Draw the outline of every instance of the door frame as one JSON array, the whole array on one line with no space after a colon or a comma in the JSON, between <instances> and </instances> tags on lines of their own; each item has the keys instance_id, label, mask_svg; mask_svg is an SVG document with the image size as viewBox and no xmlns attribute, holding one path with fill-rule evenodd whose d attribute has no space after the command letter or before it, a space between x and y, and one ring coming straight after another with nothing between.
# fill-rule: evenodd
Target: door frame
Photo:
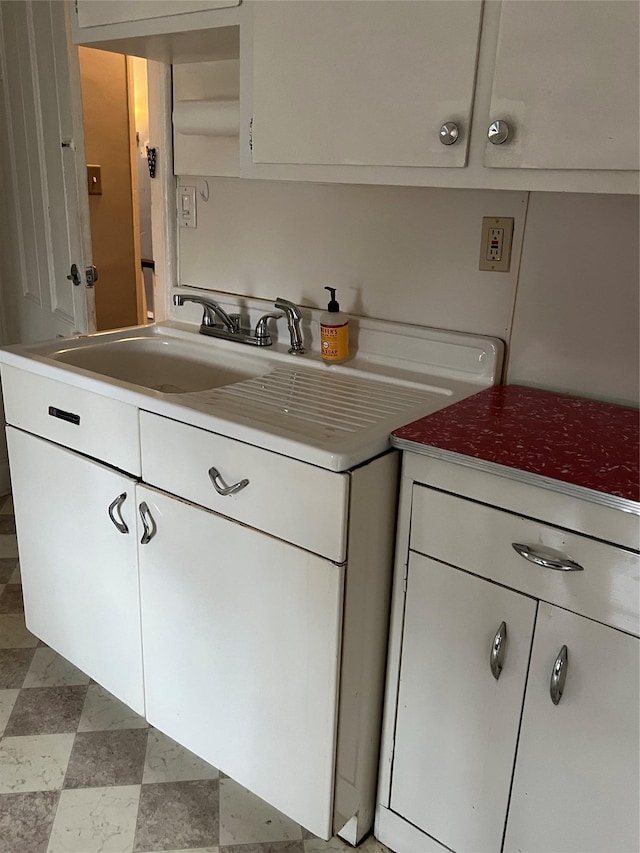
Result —
<instances>
[{"instance_id":1,"label":"door frame","mask_svg":"<svg viewBox=\"0 0 640 853\"><path fill-rule=\"evenodd\" d=\"M175 176L173 170L172 97L172 77L170 64L147 60L149 112L149 136L152 146L157 150L156 176L151 182L151 224L153 253L155 265L154 312L154 322L166 320L169 314L171 290L177 284L177 225Z\"/></svg>"}]
</instances>

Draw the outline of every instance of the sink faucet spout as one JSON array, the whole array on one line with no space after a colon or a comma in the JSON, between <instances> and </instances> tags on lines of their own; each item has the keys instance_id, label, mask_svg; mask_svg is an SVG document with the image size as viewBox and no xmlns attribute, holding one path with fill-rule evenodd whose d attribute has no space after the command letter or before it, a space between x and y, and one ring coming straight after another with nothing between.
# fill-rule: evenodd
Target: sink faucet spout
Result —
<instances>
[{"instance_id":1,"label":"sink faucet spout","mask_svg":"<svg viewBox=\"0 0 640 853\"><path fill-rule=\"evenodd\" d=\"M276 298L275 307L285 313L290 334L290 344L289 353L295 355L301 355L306 353L302 338L301 325L302 315L299 308L292 302L286 299L280 298Z\"/></svg>"},{"instance_id":2,"label":"sink faucet spout","mask_svg":"<svg viewBox=\"0 0 640 853\"><path fill-rule=\"evenodd\" d=\"M203 310L202 326L210 328L216 326L216 318L218 318L230 333L234 333L238 331L238 324L222 307L212 300L208 298L195 295L179 294L174 294L173 301L175 306L180 307L186 302L192 302L201 305Z\"/></svg>"}]
</instances>

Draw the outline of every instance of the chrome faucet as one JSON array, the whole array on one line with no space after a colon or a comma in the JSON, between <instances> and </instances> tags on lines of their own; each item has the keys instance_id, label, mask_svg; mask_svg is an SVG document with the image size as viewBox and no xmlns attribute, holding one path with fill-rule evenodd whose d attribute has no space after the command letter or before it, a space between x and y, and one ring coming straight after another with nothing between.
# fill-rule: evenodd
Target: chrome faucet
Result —
<instances>
[{"instance_id":1,"label":"chrome faucet","mask_svg":"<svg viewBox=\"0 0 640 853\"><path fill-rule=\"evenodd\" d=\"M203 309L203 315L199 332L204 335L232 340L241 343L262 347L271 346L272 342L268 326L268 320L281 318L284 314L267 313L260 317L253 332L251 329L240 327L240 314L229 314L219 305L209 298L185 294L174 294L173 302L176 307L183 306L185 302L191 302L201 305ZM216 324L216 319L220 320L222 325Z\"/></svg>"},{"instance_id":2,"label":"chrome faucet","mask_svg":"<svg viewBox=\"0 0 640 853\"><path fill-rule=\"evenodd\" d=\"M215 302L208 298L195 295L178 294L174 294L173 301L175 306L180 307L186 302L192 302L201 305L203 309L203 315L201 327L212 328L216 326L216 317L219 318L223 325L230 333L236 333L239 329L239 316L231 316Z\"/></svg>"},{"instance_id":3,"label":"chrome faucet","mask_svg":"<svg viewBox=\"0 0 640 853\"><path fill-rule=\"evenodd\" d=\"M277 298L275 304L276 308L285 312L290 336L290 341L291 345L288 352L294 355L301 355L306 353L303 341L300 323L301 323L302 317L300 310L296 305L287 299Z\"/></svg>"}]
</instances>

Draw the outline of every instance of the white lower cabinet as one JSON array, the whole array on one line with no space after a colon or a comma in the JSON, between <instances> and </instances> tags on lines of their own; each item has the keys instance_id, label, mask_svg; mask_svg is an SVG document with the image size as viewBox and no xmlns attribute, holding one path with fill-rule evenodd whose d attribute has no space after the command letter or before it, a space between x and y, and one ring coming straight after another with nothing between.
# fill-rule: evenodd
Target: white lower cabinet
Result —
<instances>
[{"instance_id":1,"label":"white lower cabinet","mask_svg":"<svg viewBox=\"0 0 640 853\"><path fill-rule=\"evenodd\" d=\"M144 705L135 512L135 481L130 477L49 442L8 426L7 431L27 626L33 633L140 714L144 714Z\"/></svg>"},{"instance_id":2,"label":"white lower cabinet","mask_svg":"<svg viewBox=\"0 0 640 853\"><path fill-rule=\"evenodd\" d=\"M499 850L501 845L536 610L535 600L412 552L409 563L408 582L390 808L450 848L461 851ZM495 658L492 675L490 650L504 622L502 648Z\"/></svg>"},{"instance_id":3,"label":"white lower cabinet","mask_svg":"<svg viewBox=\"0 0 640 853\"><path fill-rule=\"evenodd\" d=\"M565 853L631 853L640 849L639 826L640 778L637 765L640 754L639 691L640 665L640 639L553 606L541 602L537 619L504 851L561 851ZM567 650L564 689L557 705L552 700L550 682L557 658L565 645Z\"/></svg>"},{"instance_id":4,"label":"white lower cabinet","mask_svg":"<svg viewBox=\"0 0 640 853\"><path fill-rule=\"evenodd\" d=\"M342 611L343 567L294 546L154 490L138 486L138 504L145 503L147 524L153 537L140 547L140 574L147 714L150 722L319 835L330 835Z\"/></svg>"},{"instance_id":5,"label":"white lower cabinet","mask_svg":"<svg viewBox=\"0 0 640 853\"><path fill-rule=\"evenodd\" d=\"M603 510L598 541L583 534L580 520L594 507L570 495L550 502L544 489L405 453L402 486L375 836L397 853L501 853L636 853L640 847L640 605L637 594L640 579L640 554L628 543L639 540L634 516L614 520ZM444 491L454 481L457 494Z\"/></svg>"}]
</instances>

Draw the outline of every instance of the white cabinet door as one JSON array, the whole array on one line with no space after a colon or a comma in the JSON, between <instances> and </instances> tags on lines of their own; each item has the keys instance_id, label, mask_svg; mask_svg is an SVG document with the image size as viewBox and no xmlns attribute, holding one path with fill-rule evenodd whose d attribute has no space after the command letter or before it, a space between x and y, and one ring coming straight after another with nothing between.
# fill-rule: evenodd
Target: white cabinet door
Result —
<instances>
[{"instance_id":1,"label":"white cabinet door","mask_svg":"<svg viewBox=\"0 0 640 853\"><path fill-rule=\"evenodd\" d=\"M518 167L532 169L576 169L637 170L639 153L639 5L637 0L503 0L490 111L487 122L504 118L512 127L513 137L502 145L487 144L485 165L495 167Z\"/></svg>"},{"instance_id":2,"label":"white cabinet door","mask_svg":"<svg viewBox=\"0 0 640 853\"><path fill-rule=\"evenodd\" d=\"M390 808L449 848L470 853L500 850L507 808L536 609L536 601L421 555L410 553ZM497 681L490 668L490 650L503 620L506 624L506 643L502 668Z\"/></svg>"},{"instance_id":3,"label":"white cabinet door","mask_svg":"<svg viewBox=\"0 0 640 853\"><path fill-rule=\"evenodd\" d=\"M504 851L544 851L550 853L628 853L640 849L639 686L640 642L637 638L550 605L540 604L532 655ZM565 688L557 706L550 698L550 678L556 659L564 644L568 647Z\"/></svg>"},{"instance_id":4,"label":"white cabinet door","mask_svg":"<svg viewBox=\"0 0 640 853\"><path fill-rule=\"evenodd\" d=\"M238 5L241 0L77 0L76 4L78 17L78 23L80 27L88 27L128 22L174 16L194 12L206 11Z\"/></svg>"},{"instance_id":5,"label":"white cabinet door","mask_svg":"<svg viewBox=\"0 0 640 853\"><path fill-rule=\"evenodd\" d=\"M7 432L27 625L32 632L140 714L144 713L142 661L137 561L134 481L122 474L27 433L8 427ZM109 507L120 495L119 508L114 506L110 518Z\"/></svg>"},{"instance_id":6,"label":"white cabinet door","mask_svg":"<svg viewBox=\"0 0 640 853\"><path fill-rule=\"evenodd\" d=\"M475 77L482 3L472 0L456 2L396 2L392 0L341 2L308 0L303 3L280 2L256 3L254 12L253 73L253 162L262 163L424 166L465 166ZM461 137L449 147L440 143L439 132L443 122L457 122Z\"/></svg>"},{"instance_id":7,"label":"white cabinet door","mask_svg":"<svg viewBox=\"0 0 640 853\"><path fill-rule=\"evenodd\" d=\"M318 835L329 837L331 825L343 578L343 568L303 550L147 488L138 487L138 504L145 501L157 528L149 543L139 546L147 715L150 722Z\"/></svg>"}]
</instances>

